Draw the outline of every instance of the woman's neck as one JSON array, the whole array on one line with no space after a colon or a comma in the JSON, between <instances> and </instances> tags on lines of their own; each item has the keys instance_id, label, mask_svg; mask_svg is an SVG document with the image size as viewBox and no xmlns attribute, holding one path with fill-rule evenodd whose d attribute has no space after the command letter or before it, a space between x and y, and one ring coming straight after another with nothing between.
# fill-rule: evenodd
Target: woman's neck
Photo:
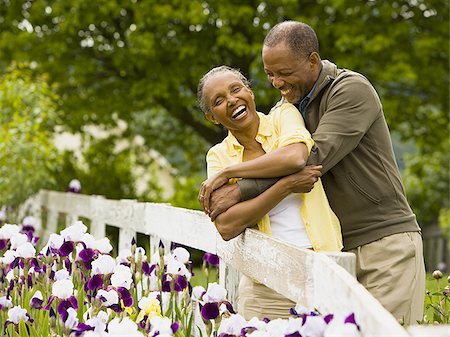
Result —
<instances>
[{"instance_id":1,"label":"woman's neck","mask_svg":"<svg viewBox=\"0 0 450 337\"><path fill-rule=\"evenodd\" d=\"M253 123L247 128L243 130L235 130L231 132L234 136L243 147L247 149L250 149L258 144L259 144L255 139L258 133L258 132L260 120L258 117L257 122Z\"/></svg>"}]
</instances>

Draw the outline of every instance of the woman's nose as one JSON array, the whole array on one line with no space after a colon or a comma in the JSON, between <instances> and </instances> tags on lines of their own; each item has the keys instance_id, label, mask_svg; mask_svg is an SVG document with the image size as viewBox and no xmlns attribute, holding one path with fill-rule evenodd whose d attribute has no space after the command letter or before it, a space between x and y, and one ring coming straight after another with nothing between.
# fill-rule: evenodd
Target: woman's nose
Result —
<instances>
[{"instance_id":1,"label":"woman's nose","mask_svg":"<svg viewBox=\"0 0 450 337\"><path fill-rule=\"evenodd\" d=\"M231 106L235 105L237 101L237 98L232 95L231 94L228 98L228 105Z\"/></svg>"}]
</instances>

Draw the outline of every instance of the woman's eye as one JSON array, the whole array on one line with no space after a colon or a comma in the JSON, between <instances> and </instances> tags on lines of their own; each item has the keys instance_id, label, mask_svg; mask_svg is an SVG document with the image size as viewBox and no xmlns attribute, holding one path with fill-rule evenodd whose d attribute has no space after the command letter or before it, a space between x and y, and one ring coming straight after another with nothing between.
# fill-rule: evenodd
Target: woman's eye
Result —
<instances>
[{"instance_id":1,"label":"woman's eye","mask_svg":"<svg viewBox=\"0 0 450 337\"><path fill-rule=\"evenodd\" d=\"M216 106L220 105L223 101L223 99L217 99L214 104Z\"/></svg>"},{"instance_id":2,"label":"woman's eye","mask_svg":"<svg viewBox=\"0 0 450 337\"><path fill-rule=\"evenodd\" d=\"M241 87L236 87L232 89L232 93L233 91L235 93L240 91Z\"/></svg>"}]
</instances>

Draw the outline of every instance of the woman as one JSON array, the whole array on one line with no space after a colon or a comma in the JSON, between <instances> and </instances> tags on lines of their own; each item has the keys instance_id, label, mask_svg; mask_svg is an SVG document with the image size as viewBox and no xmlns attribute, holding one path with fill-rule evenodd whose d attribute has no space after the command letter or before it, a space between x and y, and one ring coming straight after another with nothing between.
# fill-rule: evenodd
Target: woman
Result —
<instances>
[{"instance_id":1,"label":"woman","mask_svg":"<svg viewBox=\"0 0 450 337\"><path fill-rule=\"evenodd\" d=\"M304 124L299 112L292 104L286 103L276 107L268 116L257 112L253 93L246 78L238 70L225 66L221 66L212 69L201 79L198 88L198 96L199 104L207 119L215 124L220 124L229 130L228 136L220 143L211 148L207 155L208 179L203 183L198 196L207 211L210 193L226 183L233 183L239 178L262 178L283 177L298 171L304 167L313 143L312 139ZM312 191L306 194L290 193L289 180L282 178L265 192L253 199L236 204L215 219L215 224L224 241L236 237L248 227L256 226L263 232L300 247L320 251L338 251L343 247L339 223L329 206L320 181L316 183ZM289 310L295 303L247 277L243 277L239 287L238 311L247 319L256 316L261 319L265 317L272 318L289 317Z\"/></svg>"}]
</instances>

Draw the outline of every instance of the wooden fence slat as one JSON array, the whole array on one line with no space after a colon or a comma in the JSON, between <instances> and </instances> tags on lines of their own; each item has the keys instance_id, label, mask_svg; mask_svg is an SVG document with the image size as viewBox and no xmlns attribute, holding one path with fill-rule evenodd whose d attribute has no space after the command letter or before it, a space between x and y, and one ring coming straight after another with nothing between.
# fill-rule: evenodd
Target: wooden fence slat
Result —
<instances>
[{"instance_id":1,"label":"wooden fence slat","mask_svg":"<svg viewBox=\"0 0 450 337\"><path fill-rule=\"evenodd\" d=\"M151 235L156 235L162 238L197 249L216 254L216 235L217 231L209 219L202 212L184 209L176 207L165 205L150 203L145 203L145 217L144 234Z\"/></svg>"}]
</instances>

